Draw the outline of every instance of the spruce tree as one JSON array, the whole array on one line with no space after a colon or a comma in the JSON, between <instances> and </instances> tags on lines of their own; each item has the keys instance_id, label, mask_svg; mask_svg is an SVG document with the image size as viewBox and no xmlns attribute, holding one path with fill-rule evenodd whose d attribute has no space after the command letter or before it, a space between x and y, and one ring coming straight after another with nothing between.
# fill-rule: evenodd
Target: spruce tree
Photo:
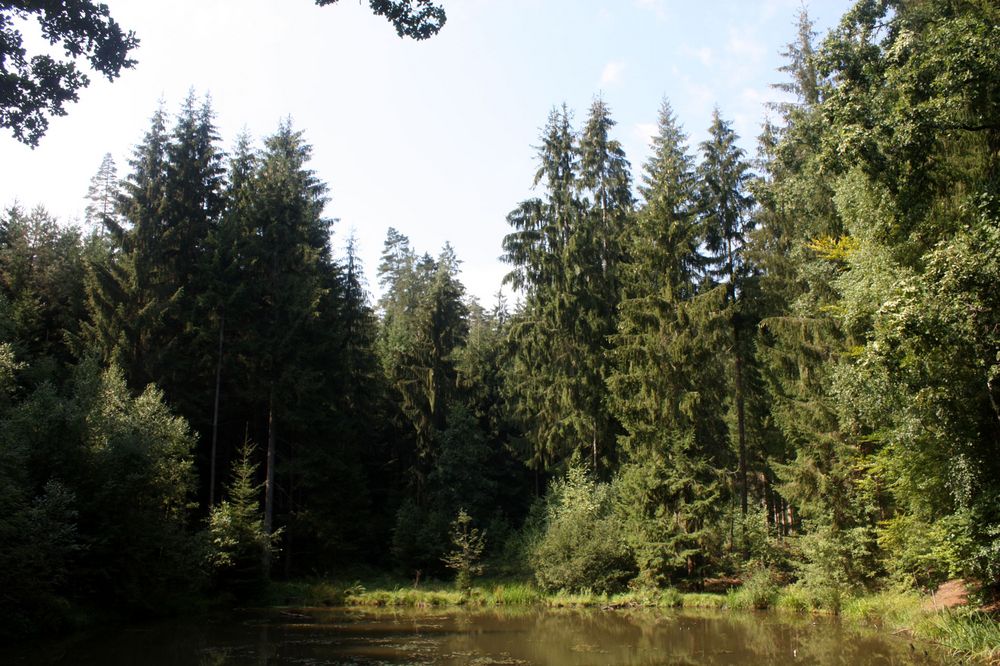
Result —
<instances>
[{"instance_id":1,"label":"spruce tree","mask_svg":"<svg viewBox=\"0 0 1000 666\"><path fill-rule=\"evenodd\" d=\"M690 575L702 570L712 549L712 531L719 514L722 470L727 461L726 449L718 445L726 439L721 368L717 348L726 331L720 312L723 290L699 283L702 237L697 217L697 190L693 162L669 104L665 100L659 114L659 131L652 144L653 154L645 165L640 191L644 200L628 237L627 260L622 272L623 296L613 347L614 370L608 383L612 409L626 431L620 439L627 459L618 480L629 537L644 583L660 584L676 574Z\"/></svg>"},{"instance_id":2,"label":"spruce tree","mask_svg":"<svg viewBox=\"0 0 1000 666\"><path fill-rule=\"evenodd\" d=\"M525 457L539 471L561 463L575 451L585 453L595 468L614 459L617 425L607 412L606 392L608 336L614 331L623 235L632 204L627 162L619 144L608 136L613 123L605 104L595 101L586 129L579 141L572 129L567 108L554 109L543 132L535 185L545 184L544 198L524 200L507 218L514 230L504 238L504 260L514 267L504 281L525 292L525 307L515 316L512 331L515 352L508 378L530 445Z\"/></svg>"},{"instance_id":3,"label":"spruce tree","mask_svg":"<svg viewBox=\"0 0 1000 666\"><path fill-rule=\"evenodd\" d=\"M748 286L754 270L748 262L744 249L748 234L753 227L752 200L747 188L750 172L742 150L736 145L737 135L714 109L708 139L701 144L702 159L697 170L700 183L699 209L707 258L703 278L712 283L725 285L725 310L731 326L730 355L732 362L732 392L736 423L736 439L738 460L737 483L739 491L741 512L745 517L748 506L748 466L746 405L747 367L752 350L752 334L755 324L748 297Z\"/></svg>"}]
</instances>

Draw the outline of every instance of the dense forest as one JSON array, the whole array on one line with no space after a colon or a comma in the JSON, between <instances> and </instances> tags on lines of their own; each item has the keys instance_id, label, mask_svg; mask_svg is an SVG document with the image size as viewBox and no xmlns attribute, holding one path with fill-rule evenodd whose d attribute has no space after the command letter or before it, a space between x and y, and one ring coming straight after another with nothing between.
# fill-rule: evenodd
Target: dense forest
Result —
<instances>
[{"instance_id":1,"label":"dense forest","mask_svg":"<svg viewBox=\"0 0 1000 666\"><path fill-rule=\"evenodd\" d=\"M82 608L154 615L186 608L207 595L252 596L271 578L340 575L366 566L414 579L449 576L449 555L462 534L483 536L488 574L533 580L543 589L701 588L708 578L746 578L766 570L828 607L850 592L896 583L926 589L954 576L980 582L987 594L1000 583L1000 7L989 0L859 1L821 41L803 11L778 84L794 100L774 107L752 155L745 154L722 109L706 120L708 140L692 146L665 99L649 159L635 171L615 137L612 109L596 98L579 124L566 105L554 107L538 137L534 197L513 205L501 251L514 297L483 305L467 295L459 277L461 262L449 245L430 255L390 228L378 268L380 299L372 303L353 244L324 215L328 187L311 171L305 134L286 123L260 142L246 135L225 151L209 103L191 95L175 113L156 111L121 177L108 155L91 183L85 228L63 226L43 209L9 208L0 215L0 633L11 636L70 625Z\"/></svg>"}]
</instances>

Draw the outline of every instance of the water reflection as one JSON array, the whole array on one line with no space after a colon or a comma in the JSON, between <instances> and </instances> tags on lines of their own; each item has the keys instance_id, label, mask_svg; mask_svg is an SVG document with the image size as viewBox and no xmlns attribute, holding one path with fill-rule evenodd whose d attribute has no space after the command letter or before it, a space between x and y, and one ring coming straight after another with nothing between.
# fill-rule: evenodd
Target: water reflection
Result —
<instances>
[{"instance_id":1,"label":"water reflection","mask_svg":"<svg viewBox=\"0 0 1000 666\"><path fill-rule=\"evenodd\" d=\"M898 637L864 631L832 620L759 613L598 611L525 609L429 611L330 609L246 612L223 620L146 626L0 654L0 663L147 665L188 664L203 666L358 664L541 664L564 666L599 664L644 665L785 664L846 665L949 664L941 653Z\"/></svg>"}]
</instances>

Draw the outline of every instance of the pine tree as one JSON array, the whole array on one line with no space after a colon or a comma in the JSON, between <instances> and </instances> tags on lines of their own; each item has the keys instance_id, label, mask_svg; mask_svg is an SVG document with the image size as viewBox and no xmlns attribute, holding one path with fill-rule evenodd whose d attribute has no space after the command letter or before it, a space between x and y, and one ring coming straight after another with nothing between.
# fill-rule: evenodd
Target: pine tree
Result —
<instances>
[{"instance_id":1,"label":"pine tree","mask_svg":"<svg viewBox=\"0 0 1000 666\"><path fill-rule=\"evenodd\" d=\"M757 344L770 417L781 437L771 451L767 481L778 483L777 493L768 493L770 521L784 534L801 527L797 513L817 524L829 524L840 530L846 527L848 493L843 476L853 466L850 448L846 448L830 387L830 377L848 344L843 330L831 307L839 297L834 283L843 266L842 258L831 262L815 250L815 239L825 238L847 250L852 240L843 237L843 226L833 204L833 181L821 161L823 135L828 129L818 106L828 85L818 71L811 21L804 10L798 17L798 38L783 51L788 62L780 69L792 80L777 87L796 95L796 101L778 106L780 124L768 126L760 142L759 177L751 184L758 204L759 227L753 232L749 253L761 270L760 285L762 319Z\"/></svg>"},{"instance_id":2,"label":"pine tree","mask_svg":"<svg viewBox=\"0 0 1000 666\"><path fill-rule=\"evenodd\" d=\"M94 233L103 234L106 226L105 219L114 219L117 214L118 201L120 197L119 184L116 165L110 153L106 153L102 159L101 165L91 180L87 195L88 204L85 209L85 222Z\"/></svg>"},{"instance_id":3,"label":"pine tree","mask_svg":"<svg viewBox=\"0 0 1000 666\"><path fill-rule=\"evenodd\" d=\"M591 106L586 124L579 138L580 170L579 185L589 200L584 203L587 210L574 237L574 272L577 276L573 290L578 306L577 320L570 334L576 338L582 355L576 390L575 411L589 416L590 423L580 427L590 429L591 464L596 471L600 450L609 460L614 458L614 446L618 428L607 408L608 337L614 333L621 288L621 266L624 256L624 238L633 207L630 167L620 143L609 136L615 123L606 104L598 98Z\"/></svg>"}]
</instances>

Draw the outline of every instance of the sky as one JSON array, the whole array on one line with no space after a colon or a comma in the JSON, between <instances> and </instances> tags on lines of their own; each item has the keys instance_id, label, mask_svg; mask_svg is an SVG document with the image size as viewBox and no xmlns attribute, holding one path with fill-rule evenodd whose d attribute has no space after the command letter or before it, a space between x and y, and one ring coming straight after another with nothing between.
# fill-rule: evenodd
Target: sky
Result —
<instances>
[{"instance_id":1,"label":"sky","mask_svg":"<svg viewBox=\"0 0 1000 666\"><path fill-rule=\"evenodd\" d=\"M715 105L741 137L741 145L752 157L768 103L782 98L770 85L783 80L781 51L795 36L799 0L441 0L449 19L439 35L420 42L399 38L390 23L372 14L364 0L343 0L325 8L304 0L104 0L116 21L139 36L138 64L112 83L96 76L64 117L54 118L38 149L29 148L0 133L0 206L44 207L64 224L81 224L88 186L106 152L112 155L122 176L160 101L173 116L190 90L210 97L225 150L243 129L260 142L287 117L313 147L312 169L331 189L326 214L335 219L333 246L339 253L353 232L373 295L378 293L376 269L388 227L408 235L415 250L436 255L447 241L455 248L468 292L490 305L508 268L499 261L508 212L531 195L539 133L552 107L566 103L581 128L591 103L598 95L611 107L616 132L638 177L662 100L668 98L694 149L705 137ZM852 4L846 0L812 0L806 7L822 36Z\"/></svg>"}]
</instances>

